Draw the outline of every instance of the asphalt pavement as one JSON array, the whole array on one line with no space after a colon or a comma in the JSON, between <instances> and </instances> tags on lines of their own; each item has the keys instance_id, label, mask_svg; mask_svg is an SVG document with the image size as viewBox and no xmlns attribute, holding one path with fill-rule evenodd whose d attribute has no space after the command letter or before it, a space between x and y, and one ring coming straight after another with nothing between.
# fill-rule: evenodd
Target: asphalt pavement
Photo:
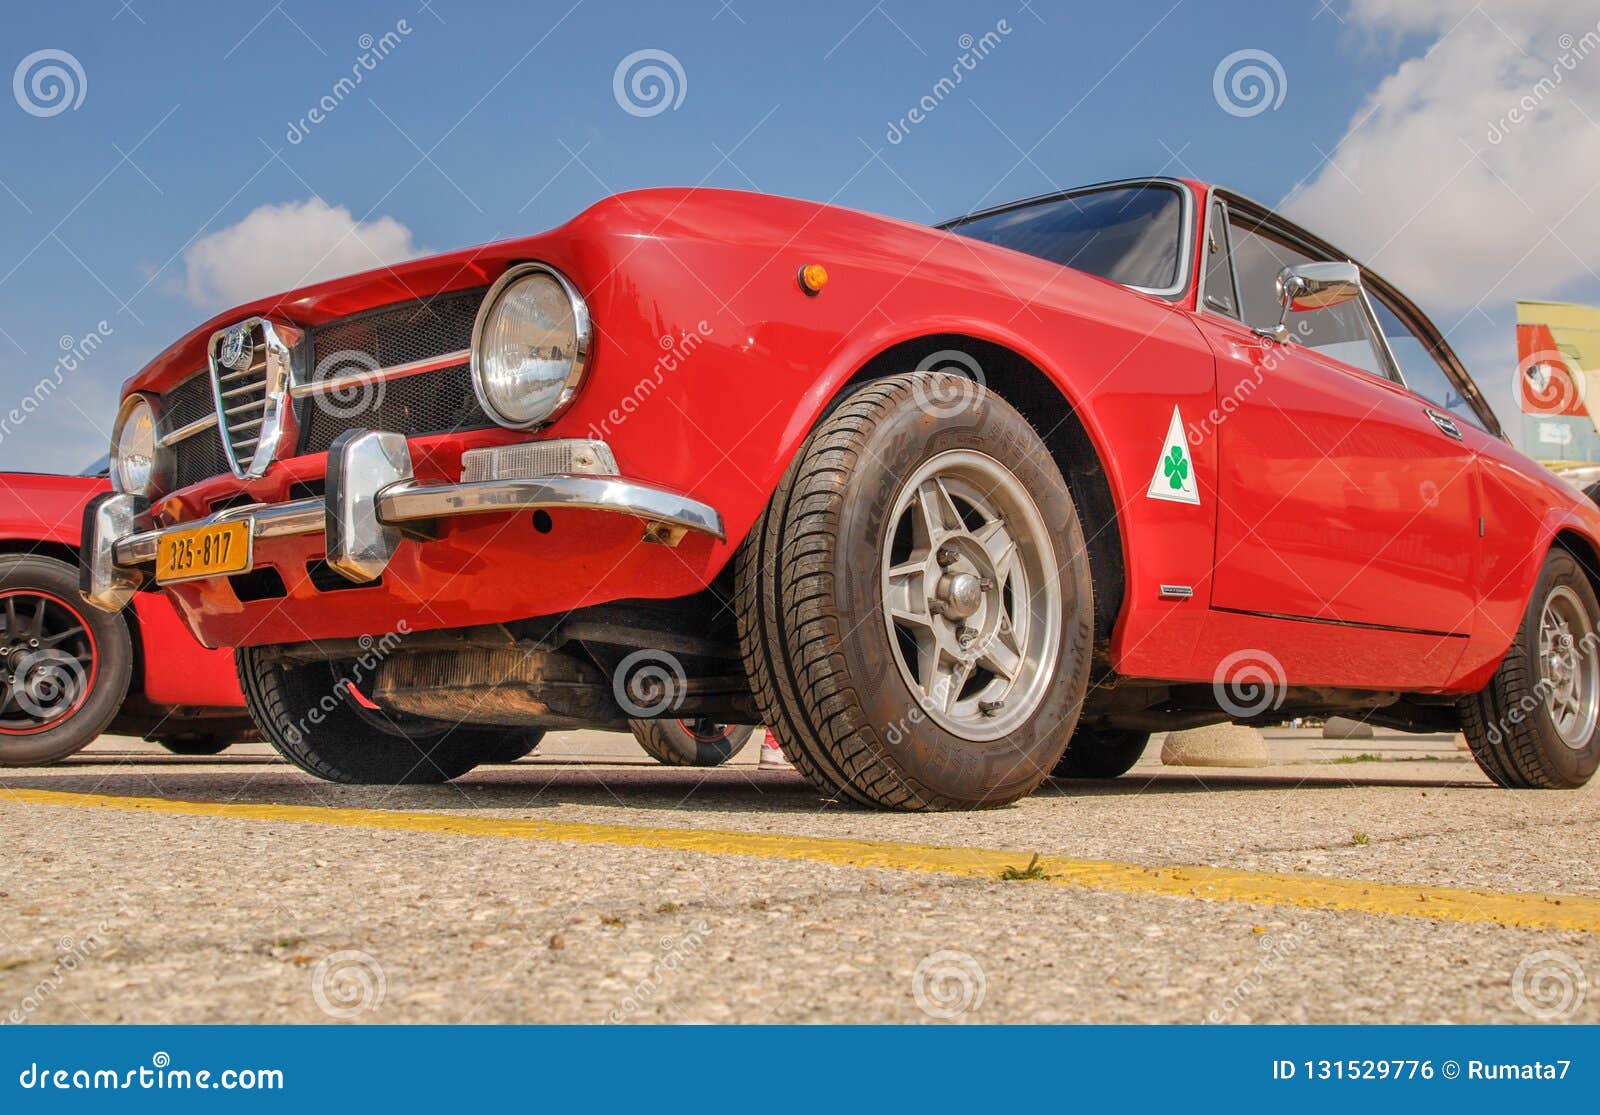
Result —
<instances>
[{"instance_id":1,"label":"asphalt pavement","mask_svg":"<svg viewBox=\"0 0 1600 1115\"><path fill-rule=\"evenodd\" d=\"M1381 732L1374 740L1332 741L1311 730L1267 732L1273 766L1239 770L1161 767L1159 736L1134 771L1116 782L1054 783L1009 809L967 814L893 815L825 801L794 773L757 770L755 746L715 771L658 767L623 734L555 733L534 757L435 788L350 788L318 782L277 761L265 744L242 744L215 758L182 761L147 743L108 737L58 768L0 771L0 1022L1477 1022L1600 1022L1600 874L1593 851L1600 792L1509 792L1492 788L1454 738Z\"/></svg>"}]
</instances>

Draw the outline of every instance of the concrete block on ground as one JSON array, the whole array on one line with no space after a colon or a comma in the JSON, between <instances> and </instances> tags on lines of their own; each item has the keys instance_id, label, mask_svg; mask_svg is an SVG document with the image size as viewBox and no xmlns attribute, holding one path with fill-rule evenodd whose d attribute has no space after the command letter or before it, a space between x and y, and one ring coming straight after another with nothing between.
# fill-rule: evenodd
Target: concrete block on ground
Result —
<instances>
[{"instance_id":1,"label":"concrete block on ground","mask_svg":"<svg viewBox=\"0 0 1600 1115\"><path fill-rule=\"evenodd\" d=\"M1270 765L1270 756L1261 733L1253 727L1226 723L1170 733L1165 738L1160 759L1165 766L1256 767Z\"/></svg>"},{"instance_id":2,"label":"concrete block on ground","mask_svg":"<svg viewBox=\"0 0 1600 1115\"><path fill-rule=\"evenodd\" d=\"M1323 738L1340 740L1361 739L1374 739L1374 729L1370 724L1348 718L1335 716L1326 721L1322 730Z\"/></svg>"}]
</instances>

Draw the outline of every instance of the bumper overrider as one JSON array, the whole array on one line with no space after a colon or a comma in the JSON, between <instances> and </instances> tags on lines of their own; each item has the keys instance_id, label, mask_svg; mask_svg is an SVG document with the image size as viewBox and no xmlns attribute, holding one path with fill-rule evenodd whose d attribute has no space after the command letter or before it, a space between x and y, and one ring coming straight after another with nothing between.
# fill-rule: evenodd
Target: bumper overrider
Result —
<instances>
[{"instance_id":1,"label":"bumper overrider","mask_svg":"<svg viewBox=\"0 0 1600 1115\"><path fill-rule=\"evenodd\" d=\"M163 536L221 523L248 522L251 543L279 538L323 535L328 565L353 583L370 583L383 574L404 536L427 537L430 525L445 519L543 509L584 509L634 517L642 521L644 542L675 546L688 531L725 539L721 516L713 507L675 492L611 475L569 473L469 479L456 483L425 483L415 479L407 439L400 433L352 429L340 435L329 450L325 495L280 503L231 507L204 518L162 528L154 525L147 500L129 493L104 493L87 506L83 525L80 588L86 602L105 611L120 611L153 574Z\"/></svg>"}]
</instances>

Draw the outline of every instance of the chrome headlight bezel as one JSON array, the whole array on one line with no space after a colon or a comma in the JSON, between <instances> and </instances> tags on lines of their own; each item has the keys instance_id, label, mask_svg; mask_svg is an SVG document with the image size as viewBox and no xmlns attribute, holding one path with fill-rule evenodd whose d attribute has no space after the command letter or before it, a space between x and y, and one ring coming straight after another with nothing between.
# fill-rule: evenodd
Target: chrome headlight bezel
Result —
<instances>
[{"instance_id":1,"label":"chrome headlight bezel","mask_svg":"<svg viewBox=\"0 0 1600 1115\"><path fill-rule=\"evenodd\" d=\"M550 424L570 407L582 383L587 367L592 339L592 323L586 303L573 284L558 270L542 263L530 262L511 266L489 289L479 309L473 325L470 362L473 390L480 405L488 416L501 426L516 430L529 430ZM492 397L486 385L486 361L483 342L488 323L506 294L525 281L553 281L568 300L573 320L572 353L566 376L553 402L542 414L509 415Z\"/></svg>"},{"instance_id":2,"label":"chrome headlight bezel","mask_svg":"<svg viewBox=\"0 0 1600 1115\"><path fill-rule=\"evenodd\" d=\"M134 393L126 397L120 405L112 432L109 459L109 472L113 489L119 492L149 498L162 488L165 477L166 453L161 445L158 400L146 394ZM130 480L124 437L135 417L141 410L148 413L148 466L142 485Z\"/></svg>"}]
</instances>

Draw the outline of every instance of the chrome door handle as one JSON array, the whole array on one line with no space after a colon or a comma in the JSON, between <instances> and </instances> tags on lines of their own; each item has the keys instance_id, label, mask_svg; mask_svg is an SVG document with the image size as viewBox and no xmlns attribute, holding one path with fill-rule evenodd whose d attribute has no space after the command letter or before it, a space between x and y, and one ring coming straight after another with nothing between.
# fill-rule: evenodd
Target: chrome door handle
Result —
<instances>
[{"instance_id":1,"label":"chrome door handle","mask_svg":"<svg viewBox=\"0 0 1600 1115\"><path fill-rule=\"evenodd\" d=\"M1462 434L1458 425L1453 419L1431 408L1424 408L1425 413L1438 428L1441 432L1458 441L1462 441Z\"/></svg>"}]
</instances>

